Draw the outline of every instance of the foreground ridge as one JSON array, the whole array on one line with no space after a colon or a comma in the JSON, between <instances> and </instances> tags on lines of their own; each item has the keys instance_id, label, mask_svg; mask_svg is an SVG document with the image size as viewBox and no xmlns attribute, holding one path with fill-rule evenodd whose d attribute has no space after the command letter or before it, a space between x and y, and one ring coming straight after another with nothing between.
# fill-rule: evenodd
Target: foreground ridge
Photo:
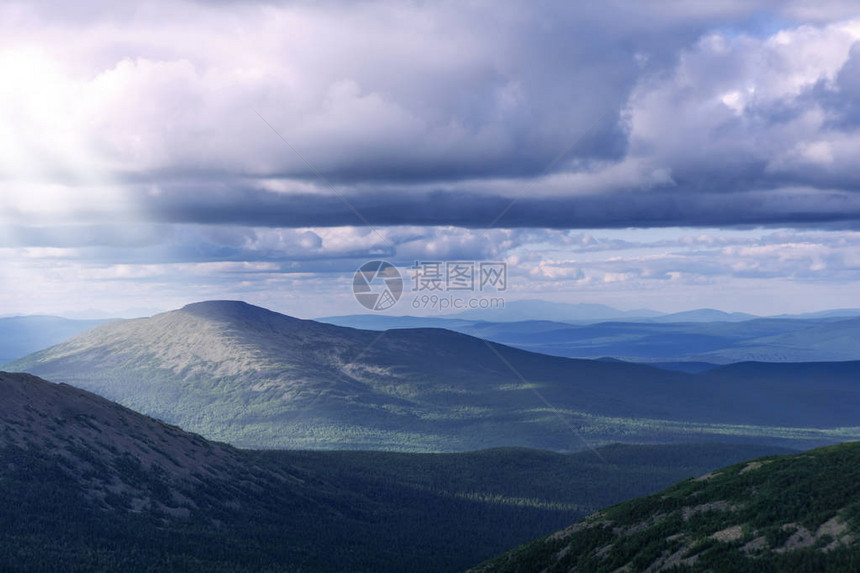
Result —
<instances>
[{"instance_id":1,"label":"foreground ridge","mask_svg":"<svg viewBox=\"0 0 860 573\"><path fill-rule=\"evenodd\" d=\"M813 450L795 455L769 457L734 465L678 484L654 495L629 501L594 514L571 527L517 549L479 567L474 572L533 572L688 571L860 571L860 442Z\"/></svg>"}]
</instances>

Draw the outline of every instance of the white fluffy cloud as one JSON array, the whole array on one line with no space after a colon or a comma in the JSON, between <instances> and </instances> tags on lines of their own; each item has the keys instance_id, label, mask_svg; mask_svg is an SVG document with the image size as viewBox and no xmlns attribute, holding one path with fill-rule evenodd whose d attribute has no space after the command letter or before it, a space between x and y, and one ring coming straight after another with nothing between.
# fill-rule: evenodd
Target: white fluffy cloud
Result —
<instances>
[{"instance_id":1,"label":"white fluffy cloud","mask_svg":"<svg viewBox=\"0 0 860 573\"><path fill-rule=\"evenodd\" d=\"M683 310L694 304L760 313L815 310L828 306L856 306L856 286L860 280L860 233L850 231L664 230L657 232L627 232L622 239L610 231L494 230L484 236L471 229L451 227L390 227L380 230L381 237L357 227L289 229L180 227L169 229L119 249L106 244L80 244L76 247L1 247L0 254L5 262L0 278L0 298L22 310L67 313L73 308L100 308L117 314L141 307L152 310L166 309L204 298L241 298L304 317L357 311L350 290L352 273L365 261L380 258L394 262L407 277L415 261L462 260L507 262L509 279L509 299L541 297L613 304L624 307L651 306L663 310ZM770 300L762 293L770 289Z\"/></svg>"},{"instance_id":2,"label":"white fluffy cloud","mask_svg":"<svg viewBox=\"0 0 860 573\"><path fill-rule=\"evenodd\" d=\"M716 183L724 193L802 183L851 189L860 176L853 161L860 143L860 132L838 124L838 109L833 109L832 100L853 97L842 89L847 81L857 81L857 75L850 65L860 34L860 21L849 21L822 27L800 26L763 38L744 36L731 38L719 33L709 35L681 54L678 66L668 74L643 79L631 97L628 113L631 130L631 157L638 158L652 169L659 167L667 170L678 185L705 188Z\"/></svg>"}]
</instances>

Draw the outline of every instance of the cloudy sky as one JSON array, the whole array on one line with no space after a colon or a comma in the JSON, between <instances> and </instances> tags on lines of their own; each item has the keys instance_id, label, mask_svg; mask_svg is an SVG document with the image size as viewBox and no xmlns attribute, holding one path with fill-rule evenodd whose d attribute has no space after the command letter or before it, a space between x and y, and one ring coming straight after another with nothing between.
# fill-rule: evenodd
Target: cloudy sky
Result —
<instances>
[{"instance_id":1,"label":"cloudy sky","mask_svg":"<svg viewBox=\"0 0 860 573\"><path fill-rule=\"evenodd\" d=\"M860 306L860 12L855 2L717 0L713 1L351 1L118 3L96 0L0 3L0 315L27 313L136 315L210 298L239 298L303 317L364 312L351 294L352 274L364 261L383 258L403 268L428 260L495 260L508 262L509 299L532 298L673 311L705 306L764 314Z\"/></svg>"}]
</instances>

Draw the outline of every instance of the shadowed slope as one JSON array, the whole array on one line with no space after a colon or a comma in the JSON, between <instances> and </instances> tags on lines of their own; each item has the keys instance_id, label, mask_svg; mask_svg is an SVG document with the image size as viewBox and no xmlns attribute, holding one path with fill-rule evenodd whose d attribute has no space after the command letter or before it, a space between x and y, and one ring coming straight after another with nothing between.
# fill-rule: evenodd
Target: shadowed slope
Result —
<instances>
[{"instance_id":1,"label":"shadowed slope","mask_svg":"<svg viewBox=\"0 0 860 573\"><path fill-rule=\"evenodd\" d=\"M529 544L481 566L473 571L526 573L639 571L714 572L754 571L759 572L860 571L860 443L851 443L788 456L766 458L733 466L679 484L657 494L611 507L551 536Z\"/></svg>"},{"instance_id":2,"label":"shadowed slope","mask_svg":"<svg viewBox=\"0 0 860 573\"><path fill-rule=\"evenodd\" d=\"M721 445L611 446L599 451L568 455L512 448L461 454L408 454L377 452L312 452L244 451L213 443L70 386L52 384L29 375L0 373L0 569L20 571L384 571L455 571L568 523L599 507L651 491L725 463L776 451L772 448Z\"/></svg>"}]
</instances>

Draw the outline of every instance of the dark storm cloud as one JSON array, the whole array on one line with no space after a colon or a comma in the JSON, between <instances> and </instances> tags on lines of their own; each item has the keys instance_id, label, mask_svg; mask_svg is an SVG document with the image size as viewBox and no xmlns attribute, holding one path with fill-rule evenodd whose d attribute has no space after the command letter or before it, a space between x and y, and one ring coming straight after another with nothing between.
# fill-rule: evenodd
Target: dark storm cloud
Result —
<instances>
[{"instance_id":1,"label":"dark storm cloud","mask_svg":"<svg viewBox=\"0 0 860 573\"><path fill-rule=\"evenodd\" d=\"M600 228L626 227L776 225L841 223L853 227L860 218L860 194L842 191L792 190L777 189L757 192L733 193L698 193L675 189L621 192L579 197L509 197L452 191L367 193L336 196L319 194L284 194L248 189L232 189L216 192L198 189L165 193L145 201L152 219L168 223L230 224L278 227L361 225L452 225L479 229L492 227Z\"/></svg>"},{"instance_id":2,"label":"dark storm cloud","mask_svg":"<svg viewBox=\"0 0 860 573\"><path fill-rule=\"evenodd\" d=\"M759 37L749 33L769 18L731 5L719 13L685 13L672 3L665 14L624 4L592 8L548 3L539 10L519 4L508 5L484 22L479 10L467 9L457 14L474 24L469 37L478 40L477 55L422 78L407 70L402 84L381 73L355 72L356 84L343 84L328 95L330 107L356 111L355 115L332 113L341 123L317 122L318 131L306 131L274 110L256 144L265 147L270 167L256 176L283 180L287 193L268 193L244 182L229 183L234 173L223 170L192 192L188 186L164 185L165 193L142 202L147 212L164 221L275 226L434 225L581 228L608 227L855 224L860 218L860 173L855 160L860 147L856 98L860 81L858 27L852 23L811 26L786 25L785 31ZM309 193L289 189L298 176L314 189ZM444 21L452 15L442 10L434 16ZM455 33L451 42L469 43ZM345 201L330 192L332 183Z\"/></svg>"}]
</instances>

